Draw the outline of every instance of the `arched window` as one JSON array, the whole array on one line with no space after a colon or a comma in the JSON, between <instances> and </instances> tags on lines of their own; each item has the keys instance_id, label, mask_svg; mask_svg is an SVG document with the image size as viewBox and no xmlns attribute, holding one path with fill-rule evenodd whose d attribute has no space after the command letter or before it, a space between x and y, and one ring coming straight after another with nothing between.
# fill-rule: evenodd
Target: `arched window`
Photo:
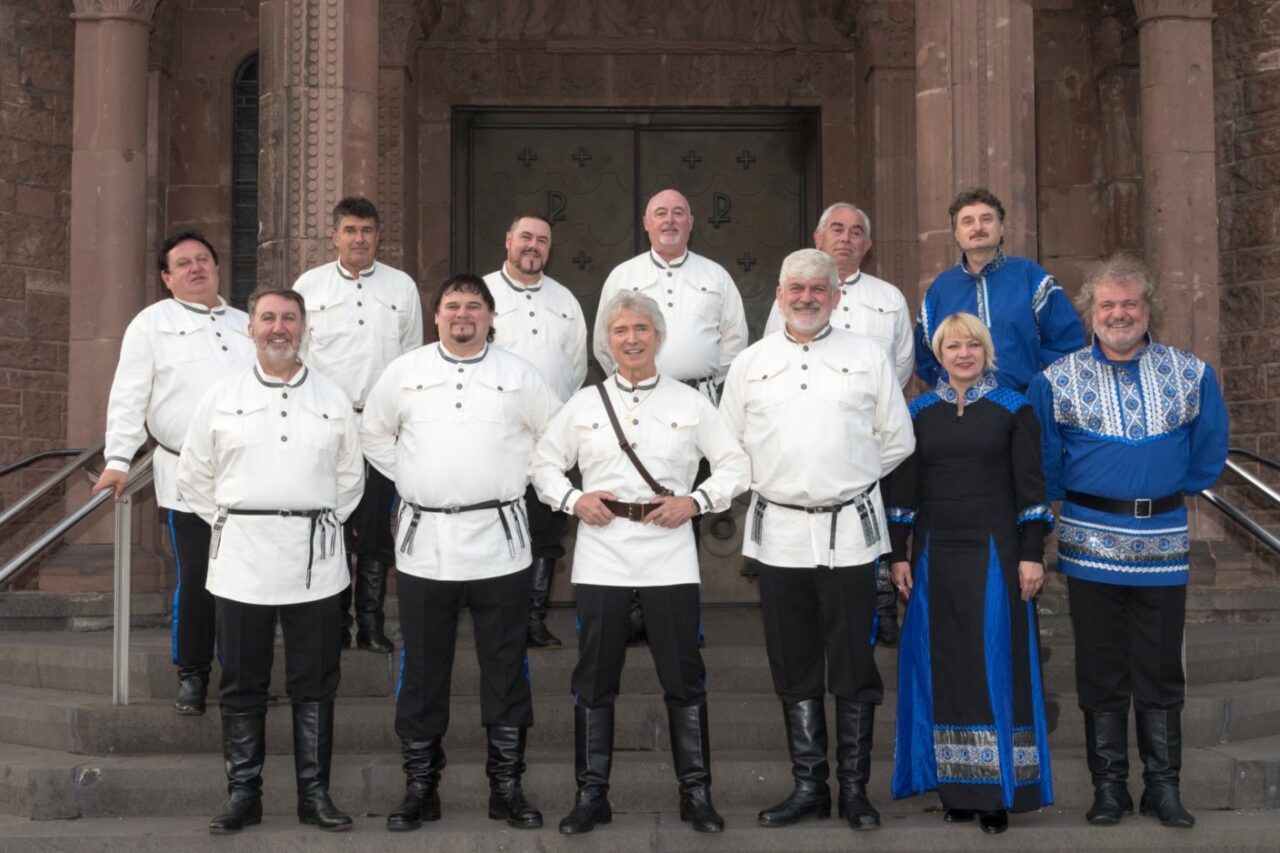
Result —
<instances>
[{"instance_id":1,"label":"arched window","mask_svg":"<svg viewBox=\"0 0 1280 853\"><path fill-rule=\"evenodd\" d=\"M258 180L259 82L259 55L255 54L244 61L236 72L233 83L232 148L232 227L231 300L233 305L244 309L248 296L257 286L257 254L258 220L257 198Z\"/></svg>"}]
</instances>

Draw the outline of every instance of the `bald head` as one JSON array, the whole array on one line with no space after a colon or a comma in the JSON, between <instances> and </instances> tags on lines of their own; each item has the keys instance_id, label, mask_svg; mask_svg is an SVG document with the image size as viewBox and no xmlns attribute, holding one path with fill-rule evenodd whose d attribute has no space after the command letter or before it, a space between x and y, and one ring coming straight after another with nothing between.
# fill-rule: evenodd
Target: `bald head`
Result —
<instances>
[{"instance_id":1,"label":"bald head","mask_svg":"<svg viewBox=\"0 0 1280 853\"><path fill-rule=\"evenodd\" d=\"M694 221L687 198L676 189L664 189L655 194L649 201L642 224L648 235L654 252L664 260L671 261L683 255L686 250Z\"/></svg>"}]
</instances>

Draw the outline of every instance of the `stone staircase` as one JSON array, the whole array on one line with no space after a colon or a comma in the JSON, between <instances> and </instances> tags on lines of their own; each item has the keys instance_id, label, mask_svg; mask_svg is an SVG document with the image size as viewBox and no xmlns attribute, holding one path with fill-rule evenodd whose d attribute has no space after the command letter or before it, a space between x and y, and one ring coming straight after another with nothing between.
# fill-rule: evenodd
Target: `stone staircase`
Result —
<instances>
[{"instance_id":1,"label":"stone staircase","mask_svg":"<svg viewBox=\"0 0 1280 853\"><path fill-rule=\"evenodd\" d=\"M526 791L548 823L541 831L517 831L485 818L484 736L478 721L478 672L466 620L455 664L452 724L445 744L449 762L441 786L445 819L416 833L387 834L382 819L404 791L393 723L396 658L352 651L344 653L332 782L336 802L357 816L355 833L332 836L296 824L287 698L269 711L264 822L231 840L210 837L204 827L225 798L216 703L203 718L178 717L170 707L176 681L165 630L135 630L131 659L132 704L110 705L111 636L107 632L9 631L0 641L0 851L157 850L317 851L342 850L552 851L714 850L765 851L992 849L1278 849L1280 820L1280 623L1190 625L1187 644L1189 692L1184 722L1183 800L1200 821L1193 831L1166 830L1150 819L1135 817L1112 829L1089 827L1081 817L1092 796L1083 754L1083 727L1074 694L1070 636L1046 635L1044 645L1057 803L1037 813L1014 816L1010 833L993 840L975 828L944 825L933 795L894 802L889 795L897 651L876 651L889 694L877 718L871 797L884 814L884 831L856 835L835 818L772 831L755 826L755 811L783 797L791 786L780 709L772 692L758 609L708 607L705 617L715 800L730 825L722 836L700 836L679 822L662 698L646 648L630 649L617 714L617 750L611 795L616 821L584 837L562 838L554 826L572 804L572 700L567 687L574 660L572 611L553 610L552 628L569 646L530 654L537 724L530 732ZM283 694L283 653L277 648L273 686ZM1140 793L1140 764L1135 753L1132 792Z\"/></svg>"}]
</instances>

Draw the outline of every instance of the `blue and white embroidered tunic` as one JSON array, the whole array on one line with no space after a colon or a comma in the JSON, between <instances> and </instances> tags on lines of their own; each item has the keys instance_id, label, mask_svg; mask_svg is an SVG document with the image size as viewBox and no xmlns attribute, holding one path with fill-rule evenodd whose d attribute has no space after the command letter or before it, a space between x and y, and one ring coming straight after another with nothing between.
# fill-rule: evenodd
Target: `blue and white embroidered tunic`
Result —
<instances>
[{"instance_id":1,"label":"blue and white embroidered tunic","mask_svg":"<svg viewBox=\"0 0 1280 853\"><path fill-rule=\"evenodd\" d=\"M1148 345L1130 362L1109 361L1096 343L1060 359L1034 379L1027 393L1041 422L1044 470L1049 500L1063 500L1068 491L1119 500L1163 497L1180 492L1193 495L1215 483L1225 463L1228 437L1228 414L1212 367L1189 352L1148 341ZM1137 586L1185 585L1189 574L1189 539L1185 506L1146 518L1118 515L1063 501L1058 527L1059 569L1068 576L1098 582Z\"/></svg>"},{"instance_id":2,"label":"blue and white embroidered tunic","mask_svg":"<svg viewBox=\"0 0 1280 853\"><path fill-rule=\"evenodd\" d=\"M1053 802L1053 795L1035 605L1020 598L1019 562L1041 562L1044 538L1053 521L1041 475L1039 426L1025 398L986 375L965 392L965 408L959 410L957 392L945 382L911 403L916 450L887 480L893 562L906 561L911 539L913 587L907 606L899 656L899 693L892 792L898 798L936 789L946 808L1025 811Z\"/></svg>"},{"instance_id":3,"label":"blue and white embroidered tunic","mask_svg":"<svg viewBox=\"0 0 1280 853\"><path fill-rule=\"evenodd\" d=\"M976 276L968 271L963 254L958 265L939 274L926 292L921 304L915 332L916 372L928 385L935 385L943 376L930 344L935 330L944 318L961 311L977 315L990 330L996 349L996 380L1000 386L1024 392L1031 380L1043 367L1084 345L1084 331L1078 316L1056 279L1034 261L1000 252Z\"/></svg>"}]
</instances>

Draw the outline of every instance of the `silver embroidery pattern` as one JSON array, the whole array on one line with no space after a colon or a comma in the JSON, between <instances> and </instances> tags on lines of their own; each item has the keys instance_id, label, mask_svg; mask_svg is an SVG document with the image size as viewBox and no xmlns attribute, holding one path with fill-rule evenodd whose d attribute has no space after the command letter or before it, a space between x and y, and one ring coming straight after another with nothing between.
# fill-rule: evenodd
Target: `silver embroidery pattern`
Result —
<instances>
[{"instance_id":1,"label":"silver embroidery pattern","mask_svg":"<svg viewBox=\"0 0 1280 853\"><path fill-rule=\"evenodd\" d=\"M1039 313L1043 310L1051 294L1055 291L1061 291L1061 288L1052 275L1046 275L1039 283L1032 297L1032 309L1034 314L1038 317Z\"/></svg>"},{"instance_id":2,"label":"silver embroidery pattern","mask_svg":"<svg viewBox=\"0 0 1280 853\"><path fill-rule=\"evenodd\" d=\"M1030 726L1013 730L1013 757L1015 780L1015 784L1019 785L1039 783L1041 774L1040 755L1036 743L1034 730Z\"/></svg>"},{"instance_id":3,"label":"silver embroidery pattern","mask_svg":"<svg viewBox=\"0 0 1280 853\"><path fill-rule=\"evenodd\" d=\"M991 328L992 322L989 301L989 289L987 279L984 273L978 280L976 286L976 295L979 318L986 327Z\"/></svg>"},{"instance_id":4,"label":"silver embroidery pattern","mask_svg":"<svg viewBox=\"0 0 1280 853\"><path fill-rule=\"evenodd\" d=\"M1199 389L1206 365L1190 353L1158 344L1150 344L1139 357L1137 382L1126 372L1096 358L1091 349L1081 350L1058 361L1044 371L1053 388L1055 419L1059 424L1125 443L1138 444L1163 436L1180 428L1198 417L1200 404Z\"/></svg>"},{"instance_id":5,"label":"silver embroidery pattern","mask_svg":"<svg viewBox=\"0 0 1280 853\"><path fill-rule=\"evenodd\" d=\"M995 730L991 728L953 728L934 726L934 746L938 781L967 783L980 782L998 783L1000 779L1000 760Z\"/></svg>"},{"instance_id":6,"label":"silver embroidery pattern","mask_svg":"<svg viewBox=\"0 0 1280 853\"><path fill-rule=\"evenodd\" d=\"M1062 559L1090 568L1137 573L1187 571L1189 567L1189 535L1187 525L1140 531L1082 521L1063 515L1058 524L1059 553Z\"/></svg>"}]
</instances>

